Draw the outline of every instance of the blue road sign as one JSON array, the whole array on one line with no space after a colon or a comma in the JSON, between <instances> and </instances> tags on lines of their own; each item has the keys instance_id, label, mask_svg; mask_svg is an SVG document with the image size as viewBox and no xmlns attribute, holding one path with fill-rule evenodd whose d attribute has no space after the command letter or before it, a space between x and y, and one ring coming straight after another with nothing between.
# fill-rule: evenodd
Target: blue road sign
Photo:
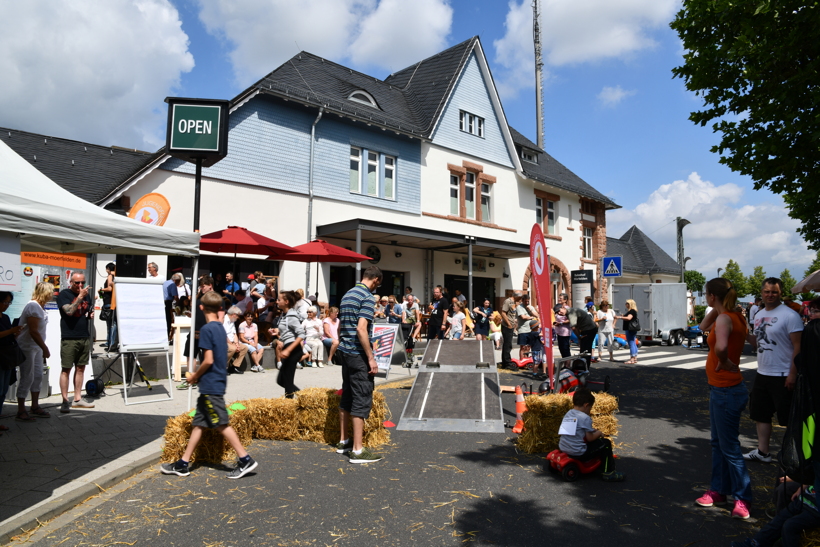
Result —
<instances>
[{"instance_id":1,"label":"blue road sign","mask_svg":"<svg viewBox=\"0 0 820 547\"><path fill-rule=\"evenodd\" d=\"M603 258L603 277L618 277L622 276L623 271L622 266L622 256L610 256Z\"/></svg>"}]
</instances>

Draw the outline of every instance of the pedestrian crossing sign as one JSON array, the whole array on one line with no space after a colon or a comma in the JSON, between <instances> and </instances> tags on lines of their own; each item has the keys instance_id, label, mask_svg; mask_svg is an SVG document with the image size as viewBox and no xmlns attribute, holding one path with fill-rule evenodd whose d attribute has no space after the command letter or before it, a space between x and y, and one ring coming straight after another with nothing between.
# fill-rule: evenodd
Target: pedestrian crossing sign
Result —
<instances>
[{"instance_id":1,"label":"pedestrian crossing sign","mask_svg":"<svg viewBox=\"0 0 820 547\"><path fill-rule=\"evenodd\" d=\"M623 272L622 265L622 256L611 256L603 258L603 277L621 277Z\"/></svg>"}]
</instances>

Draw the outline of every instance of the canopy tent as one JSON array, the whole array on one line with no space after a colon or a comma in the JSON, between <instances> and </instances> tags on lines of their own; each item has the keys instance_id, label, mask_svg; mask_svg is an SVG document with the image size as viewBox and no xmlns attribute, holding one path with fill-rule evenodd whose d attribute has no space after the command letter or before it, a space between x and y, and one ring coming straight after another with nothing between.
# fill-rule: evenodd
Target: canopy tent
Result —
<instances>
[{"instance_id":1,"label":"canopy tent","mask_svg":"<svg viewBox=\"0 0 820 547\"><path fill-rule=\"evenodd\" d=\"M72 194L49 179L4 143L0 141L0 231L20 233L22 250L29 251L124 254L162 254L198 256L200 234L145 224L103 209Z\"/></svg>"}]
</instances>

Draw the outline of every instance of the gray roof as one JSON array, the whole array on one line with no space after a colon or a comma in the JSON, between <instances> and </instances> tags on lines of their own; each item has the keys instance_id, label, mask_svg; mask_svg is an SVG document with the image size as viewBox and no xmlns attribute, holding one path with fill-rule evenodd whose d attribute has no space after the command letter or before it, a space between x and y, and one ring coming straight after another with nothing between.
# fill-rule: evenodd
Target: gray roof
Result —
<instances>
[{"instance_id":1,"label":"gray roof","mask_svg":"<svg viewBox=\"0 0 820 547\"><path fill-rule=\"evenodd\" d=\"M158 155L145 152L97 145L5 128L0 128L0 139L13 150L55 183L79 197L92 203L96 203L135 172L145 166Z\"/></svg>"},{"instance_id":2,"label":"gray roof","mask_svg":"<svg viewBox=\"0 0 820 547\"><path fill-rule=\"evenodd\" d=\"M379 125L417 137L428 138L462 69L474 47L480 40L474 37L391 75L383 81L303 51L260 80L239 96L240 100L251 90L299 101L305 104L324 107L328 111L349 118ZM364 90L375 99L378 109L348 99L349 94L357 90Z\"/></svg>"},{"instance_id":3,"label":"gray roof","mask_svg":"<svg viewBox=\"0 0 820 547\"><path fill-rule=\"evenodd\" d=\"M645 275L653 273L680 275L681 269L679 264L636 226L632 226L624 235L617 239L607 237L607 256L623 256L622 268L624 272Z\"/></svg>"},{"instance_id":4,"label":"gray roof","mask_svg":"<svg viewBox=\"0 0 820 547\"><path fill-rule=\"evenodd\" d=\"M535 153L537 157L537 163L521 160L522 168L527 177L554 187L572 192L584 197L603 203L607 209L621 208L614 201L602 194L574 173L512 127L509 127L516 149L520 156L521 148L523 147Z\"/></svg>"}]
</instances>

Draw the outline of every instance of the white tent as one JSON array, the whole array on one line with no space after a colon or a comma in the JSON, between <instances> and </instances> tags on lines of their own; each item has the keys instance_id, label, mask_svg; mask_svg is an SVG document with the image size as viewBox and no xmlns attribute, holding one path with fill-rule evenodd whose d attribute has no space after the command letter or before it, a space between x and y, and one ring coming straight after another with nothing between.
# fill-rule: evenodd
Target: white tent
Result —
<instances>
[{"instance_id":1,"label":"white tent","mask_svg":"<svg viewBox=\"0 0 820 547\"><path fill-rule=\"evenodd\" d=\"M72 194L41 173L0 140L0 230L20 234L22 250L32 252L135 254L161 254L195 256L199 254L200 234L145 224L103 209Z\"/></svg>"}]
</instances>

